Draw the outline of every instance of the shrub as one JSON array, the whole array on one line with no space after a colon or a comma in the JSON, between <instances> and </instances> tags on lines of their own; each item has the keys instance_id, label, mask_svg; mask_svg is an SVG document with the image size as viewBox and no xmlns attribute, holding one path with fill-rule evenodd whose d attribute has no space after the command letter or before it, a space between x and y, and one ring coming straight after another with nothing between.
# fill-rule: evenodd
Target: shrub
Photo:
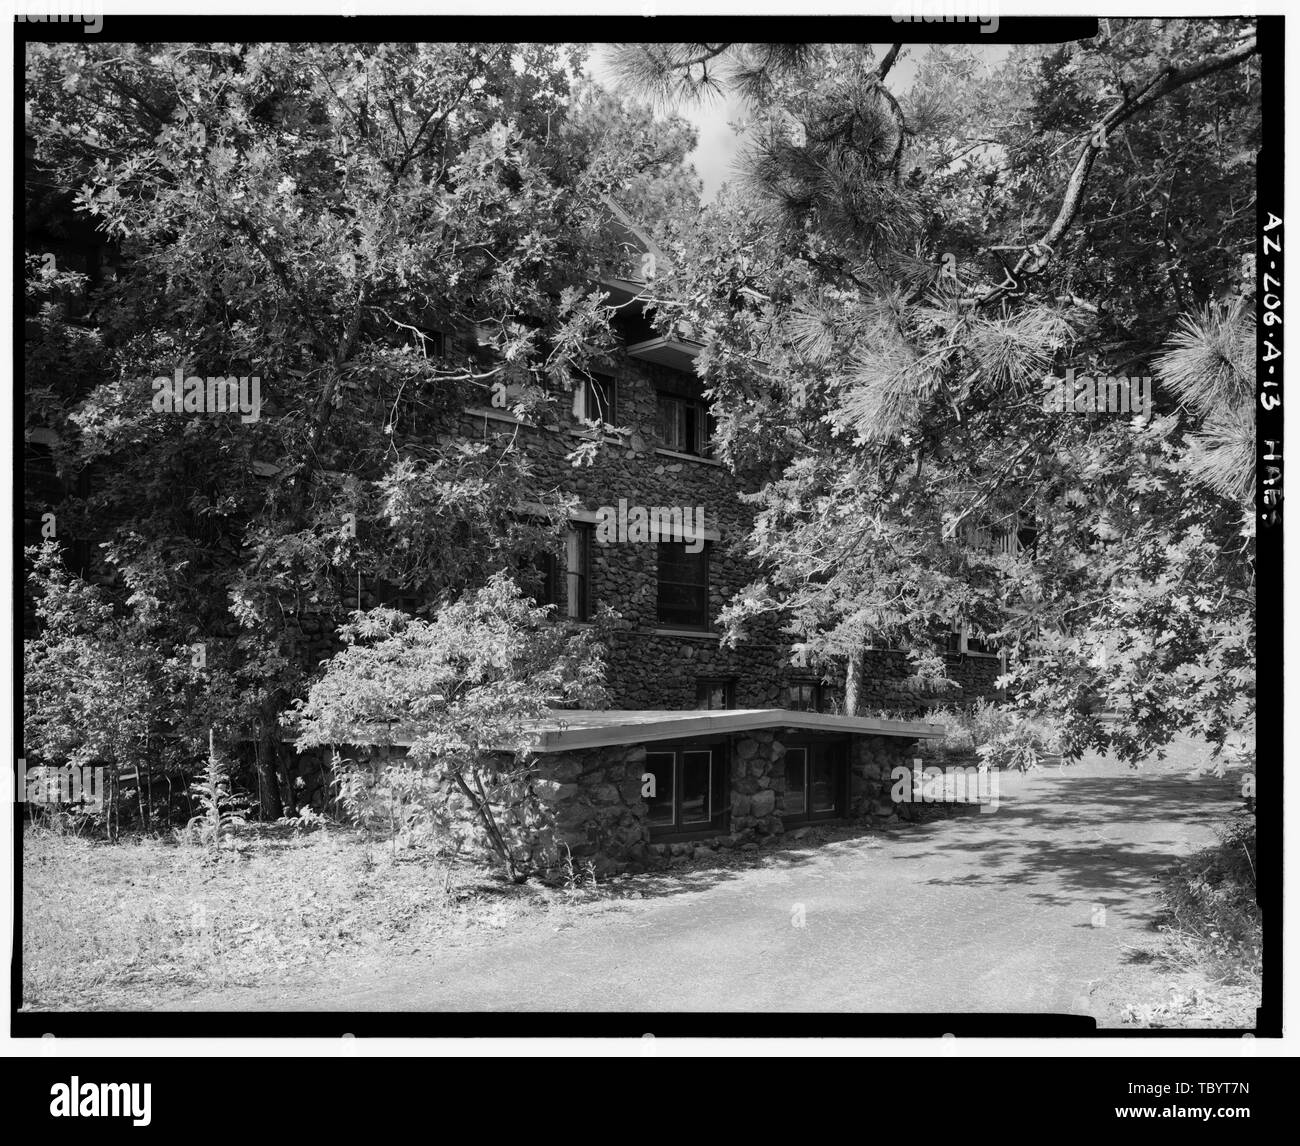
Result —
<instances>
[{"instance_id":1,"label":"shrub","mask_svg":"<svg viewBox=\"0 0 1300 1146\"><path fill-rule=\"evenodd\" d=\"M939 759L979 756L981 762L1000 769L1013 768L1025 771L1040 766L1044 758L1055 755L1059 749L1059 735L1050 722L1041 715L1030 716L981 698L967 706L945 706L932 709L926 719L945 725L945 737L938 741L922 742L921 755Z\"/></svg>"},{"instance_id":2,"label":"shrub","mask_svg":"<svg viewBox=\"0 0 1300 1146\"><path fill-rule=\"evenodd\" d=\"M1219 827L1217 843L1181 861L1162 883L1161 896L1165 910L1159 925L1169 936L1172 945L1165 954L1177 963L1202 965L1213 978L1227 982L1248 982L1259 978L1262 958L1262 916L1256 897L1256 828L1254 815L1244 811Z\"/></svg>"},{"instance_id":3,"label":"shrub","mask_svg":"<svg viewBox=\"0 0 1300 1146\"><path fill-rule=\"evenodd\" d=\"M547 716L553 707L604 704L604 650L592 629L573 631L551 621L548 607L534 607L509 577L496 574L479 592L443 606L432 621L417 620L389 608L360 613L341 632L348 646L329 661L307 697L285 719L300 728L299 750L314 746L410 744L405 757L372 770L335 755L335 782L343 809L368 830L385 817L392 837L415 816L460 848L465 842L481 845L501 863L514 883L554 865L557 859L549 813L533 793L527 724Z\"/></svg>"}]
</instances>

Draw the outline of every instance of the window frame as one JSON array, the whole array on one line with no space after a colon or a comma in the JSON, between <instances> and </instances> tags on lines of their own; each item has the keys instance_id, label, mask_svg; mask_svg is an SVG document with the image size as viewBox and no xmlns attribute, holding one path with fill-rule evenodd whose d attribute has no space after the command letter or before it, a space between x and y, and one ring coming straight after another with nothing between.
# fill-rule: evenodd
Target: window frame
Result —
<instances>
[{"instance_id":1,"label":"window frame","mask_svg":"<svg viewBox=\"0 0 1300 1146\"><path fill-rule=\"evenodd\" d=\"M711 576L710 542L705 541L698 553L685 553L686 542L658 541L656 545L656 591L655 614L656 623L659 627L688 631L711 632L710 586ZM673 587L683 587L703 590L703 605L699 622L684 622L677 620L666 620L662 615L663 605L661 590L665 585ZM664 546L681 546L683 553L692 558L698 558L702 567L702 583L664 579L662 572Z\"/></svg>"},{"instance_id":2,"label":"window frame","mask_svg":"<svg viewBox=\"0 0 1300 1146\"><path fill-rule=\"evenodd\" d=\"M674 452L707 459L711 459L713 455L712 444L714 422L707 402L700 398L689 397L663 390L656 390L656 432L664 448ZM664 436L663 404L672 404L675 408L673 418L673 439ZM688 409L695 414L695 425L694 442L686 443L688 425L686 414Z\"/></svg>"},{"instance_id":3,"label":"window frame","mask_svg":"<svg viewBox=\"0 0 1300 1146\"><path fill-rule=\"evenodd\" d=\"M818 737L809 735L805 736L782 738L787 751L781 764L786 787L782 794L780 809L783 824L814 823L844 819L848 816L849 800L849 738L841 736ZM815 811L812 807L812 777L815 764L828 762L831 768L834 805L830 810ZM804 753L803 786L804 808L802 812L789 812L786 802L789 794L789 763L791 755L797 752Z\"/></svg>"},{"instance_id":4,"label":"window frame","mask_svg":"<svg viewBox=\"0 0 1300 1146\"><path fill-rule=\"evenodd\" d=\"M969 634L969 625L964 621L954 621L949 631L947 655L954 656L968 656L990 658L1000 658L1002 654L1001 649L991 648L983 638L971 638ZM984 648L970 648L972 641L985 646Z\"/></svg>"},{"instance_id":5,"label":"window frame","mask_svg":"<svg viewBox=\"0 0 1300 1146\"><path fill-rule=\"evenodd\" d=\"M797 689L808 688L812 689L812 708L797 707L792 703L787 703L784 707L791 711L802 711L819 713L825 711L825 686L820 679L812 678L794 678L787 681L785 687L787 698L793 702L793 690Z\"/></svg>"},{"instance_id":6,"label":"window frame","mask_svg":"<svg viewBox=\"0 0 1300 1146\"><path fill-rule=\"evenodd\" d=\"M654 755L673 755L672 822L665 824L652 824L647 813L646 825L654 842L676 842L714 837L727 831L730 814L730 750L726 738L652 743L645 744L647 761ZM683 822L682 798L685 787L686 756L706 752L709 756L709 779L707 791L709 817L707 821ZM643 765L643 775L649 770Z\"/></svg>"},{"instance_id":7,"label":"window frame","mask_svg":"<svg viewBox=\"0 0 1300 1146\"><path fill-rule=\"evenodd\" d=\"M591 370L582 381L581 411L583 420L602 426L613 427L617 425L618 398L618 383L615 375ZM605 409L602 413L600 397L603 391Z\"/></svg>"},{"instance_id":8,"label":"window frame","mask_svg":"<svg viewBox=\"0 0 1300 1146\"><path fill-rule=\"evenodd\" d=\"M736 678L732 676L702 676L696 678L696 710L707 711L722 711L734 709L736 705L735 696ZM708 701L711 691L720 686L723 691L723 705L716 709L710 704L701 705L701 701Z\"/></svg>"},{"instance_id":9,"label":"window frame","mask_svg":"<svg viewBox=\"0 0 1300 1146\"><path fill-rule=\"evenodd\" d=\"M560 558L550 549L537 556L537 563L542 566L543 582L539 597L532 598L537 604L555 606L551 619L589 622L591 617L591 550L594 528L591 523L570 520L566 530L564 550L564 566L561 570Z\"/></svg>"}]
</instances>

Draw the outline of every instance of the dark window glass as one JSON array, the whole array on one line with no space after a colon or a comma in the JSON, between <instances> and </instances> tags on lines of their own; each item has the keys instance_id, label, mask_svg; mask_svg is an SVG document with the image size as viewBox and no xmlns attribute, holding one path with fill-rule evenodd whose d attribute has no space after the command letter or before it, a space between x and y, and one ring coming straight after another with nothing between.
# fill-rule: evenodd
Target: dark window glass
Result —
<instances>
[{"instance_id":1,"label":"dark window glass","mask_svg":"<svg viewBox=\"0 0 1300 1146\"><path fill-rule=\"evenodd\" d=\"M795 682L788 686L786 707L795 711L821 712L822 708L822 690L819 682Z\"/></svg>"},{"instance_id":2,"label":"dark window glass","mask_svg":"<svg viewBox=\"0 0 1300 1146\"><path fill-rule=\"evenodd\" d=\"M653 795L643 796L649 807L647 822L652 827L671 826L674 822L674 786L676 753L649 752L646 756L644 772L653 777L654 790Z\"/></svg>"},{"instance_id":3,"label":"dark window glass","mask_svg":"<svg viewBox=\"0 0 1300 1146\"><path fill-rule=\"evenodd\" d=\"M612 425L616 423L616 386L614 377L600 374L591 374L586 381L584 388L584 417L590 421Z\"/></svg>"},{"instance_id":4,"label":"dark window glass","mask_svg":"<svg viewBox=\"0 0 1300 1146\"><path fill-rule=\"evenodd\" d=\"M723 828L729 800L725 787L727 775L724 754L713 748L681 748L647 752L644 772L654 777L654 796L644 795L648 807L647 824L661 834L677 832L696 833Z\"/></svg>"},{"instance_id":5,"label":"dark window glass","mask_svg":"<svg viewBox=\"0 0 1300 1146\"><path fill-rule=\"evenodd\" d=\"M566 543L567 568L566 573L566 599L564 605L570 618L578 620L589 620L591 613L590 571L590 551L592 528L589 524L583 523L570 528Z\"/></svg>"},{"instance_id":6,"label":"dark window glass","mask_svg":"<svg viewBox=\"0 0 1300 1146\"><path fill-rule=\"evenodd\" d=\"M658 580L657 613L659 624L705 629L708 624L708 563L706 546L697 553L688 553L684 542L661 542L658 546Z\"/></svg>"},{"instance_id":7,"label":"dark window glass","mask_svg":"<svg viewBox=\"0 0 1300 1146\"><path fill-rule=\"evenodd\" d=\"M792 748L787 750L785 758L785 773L786 787L784 805L785 816L803 815L807 809L806 791L807 771L807 751L802 748Z\"/></svg>"},{"instance_id":8,"label":"dark window glass","mask_svg":"<svg viewBox=\"0 0 1300 1146\"><path fill-rule=\"evenodd\" d=\"M657 398L657 424L659 436L665 448L698 456L709 456L713 425L713 421L703 401L660 393Z\"/></svg>"},{"instance_id":9,"label":"dark window glass","mask_svg":"<svg viewBox=\"0 0 1300 1146\"><path fill-rule=\"evenodd\" d=\"M833 759L828 752L814 753L809 772L809 809L811 813L833 812L837 806L835 769Z\"/></svg>"},{"instance_id":10,"label":"dark window glass","mask_svg":"<svg viewBox=\"0 0 1300 1146\"><path fill-rule=\"evenodd\" d=\"M735 707L734 694L734 682L724 679L719 680L699 679L696 685L696 709L729 709Z\"/></svg>"},{"instance_id":11,"label":"dark window glass","mask_svg":"<svg viewBox=\"0 0 1300 1146\"><path fill-rule=\"evenodd\" d=\"M712 753L708 751L683 751L681 814L681 822L684 827L708 822L712 816L711 792L712 788Z\"/></svg>"},{"instance_id":12,"label":"dark window glass","mask_svg":"<svg viewBox=\"0 0 1300 1146\"><path fill-rule=\"evenodd\" d=\"M805 746L787 746L785 761L786 789L781 813L788 822L803 819L829 819L841 814L846 772L844 745L818 742Z\"/></svg>"},{"instance_id":13,"label":"dark window glass","mask_svg":"<svg viewBox=\"0 0 1300 1146\"><path fill-rule=\"evenodd\" d=\"M539 604L554 606L556 611L553 615L578 620L588 620L590 615L590 589L589 580L591 527L584 522L570 527L566 539L563 559L550 552L539 554L532 560L538 587L532 598Z\"/></svg>"}]
</instances>

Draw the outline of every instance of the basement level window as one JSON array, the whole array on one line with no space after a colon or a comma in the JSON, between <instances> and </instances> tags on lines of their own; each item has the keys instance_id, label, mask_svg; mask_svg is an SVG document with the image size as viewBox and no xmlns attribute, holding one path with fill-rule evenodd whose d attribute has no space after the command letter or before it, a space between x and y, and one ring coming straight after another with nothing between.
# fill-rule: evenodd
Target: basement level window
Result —
<instances>
[{"instance_id":1,"label":"basement level window","mask_svg":"<svg viewBox=\"0 0 1300 1146\"><path fill-rule=\"evenodd\" d=\"M647 823L654 834L712 833L722 830L727 808L725 756L719 746L683 746L647 751L643 779L643 798L648 806Z\"/></svg>"},{"instance_id":2,"label":"basement level window","mask_svg":"<svg viewBox=\"0 0 1300 1146\"><path fill-rule=\"evenodd\" d=\"M847 804L847 750L844 744L836 742L812 742L802 745L788 745L784 759L785 789L782 816L785 823L836 818L844 815Z\"/></svg>"}]
</instances>

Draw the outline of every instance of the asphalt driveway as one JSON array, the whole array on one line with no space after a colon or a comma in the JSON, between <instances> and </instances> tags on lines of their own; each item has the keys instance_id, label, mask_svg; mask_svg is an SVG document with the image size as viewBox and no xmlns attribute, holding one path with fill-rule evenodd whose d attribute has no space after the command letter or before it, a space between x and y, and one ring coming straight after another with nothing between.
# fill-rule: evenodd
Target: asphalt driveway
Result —
<instances>
[{"instance_id":1,"label":"asphalt driveway","mask_svg":"<svg viewBox=\"0 0 1300 1146\"><path fill-rule=\"evenodd\" d=\"M515 1011L1012 1012L1099 1014L1095 990L1154 944L1155 877L1176 859L1213 841L1212 824L1234 805L1230 782L1190 775L1182 753L1178 764L1152 764L1136 773L1112 761L1088 760L1069 767L1003 776L998 810L850 836L812 847L798 840L743 870L698 867L646 882L643 898L620 898L589 915L578 914L502 933L487 944L410 956L360 977L345 990L237 988L192 995L160 1005L183 1010Z\"/></svg>"}]
</instances>

